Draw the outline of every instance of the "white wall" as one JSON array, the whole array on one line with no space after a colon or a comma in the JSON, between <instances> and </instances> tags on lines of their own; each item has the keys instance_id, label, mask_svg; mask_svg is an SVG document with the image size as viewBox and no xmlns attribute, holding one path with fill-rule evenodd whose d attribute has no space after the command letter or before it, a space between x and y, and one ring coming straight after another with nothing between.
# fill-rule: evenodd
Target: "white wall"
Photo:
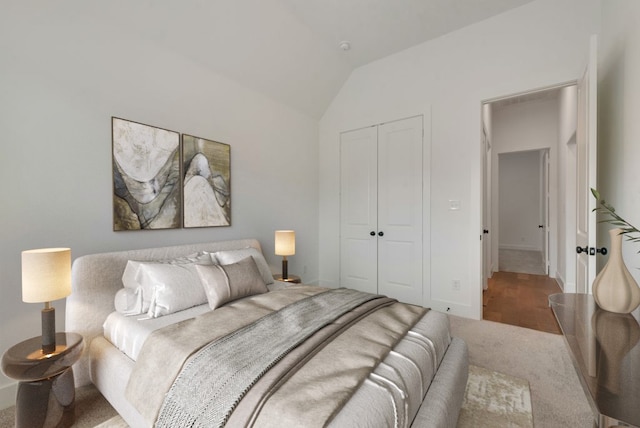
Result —
<instances>
[{"instance_id":1,"label":"white wall","mask_svg":"<svg viewBox=\"0 0 640 428\"><path fill-rule=\"evenodd\" d=\"M577 85L562 88L559 97L559 125L558 148L558 164L559 168L558 179L558 265L556 275L556 280L565 292L575 292L576 270L576 175L576 134L577 112Z\"/></svg>"},{"instance_id":2,"label":"white wall","mask_svg":"<svg viewBox=\"0 0 640 428\"><path fill-rule=\"evenodd\" d=\"M272 266L279 272L280 259L273 255L273 230L283 228L297 230L297 254L289 258L290 273L301 274L306 282L317 281L318 239L318 121L209 71L161 46L123 33L98 16L93 20L80 20L52 8L47 14L25 2L14 2L10 13L0 13L0 128L1 132L0 177L3 184L3 201L0 205L0 290L0 354L17 342L40 334L40 305L21 303L21 250L54 246L70 246L74 258L86 253L248 237L258 237ZM183 229L160 231L112 232L111 115L231 144L232 227L222 228ZM14 402L13 381L0 374L0 408ZM64 301L56 301L58 330L64 329Z\"/></svg>"},{"instance_id":3,"label":"white wall","mask_svg":"<svg viewBox=\"0 0 640 428\"><path fill-rule=\"evenodd\" d=\"M638 165L640 158L640 81L640 3L636 0L602 0L602 32L599 43L598 134L598 189L603 197L615 207L617 212L634 225L640 228L640 169ZM637 252L640 248L637 243L624 242L623 247L625 261L632 275L640 282L640 256ZM602 224L598 234L599 241L598 246L610 246L607 231L613 226ZM600 264L604 263L604 259L600 258Z\"/></svg>"},{"instance_id":4,"label":"white wall","mask_svg":"<svg viewBox=\"0 0 640 428\"><path fill-rule=\"evenodd\" d=\"M541 159L539 151L528 151L524 152L503 153L498 156L499 179L498 183L499 215L499 248L535 251L542 251L542 230L538 228L541 218L541 205L540 194L541 176L540 165Z\"/></svg>"},{"instance_id":5,"label":"white wall","mask_svg":"<svg viewBox=\"0 0 640 428\"><path fill-rule=\"evenodd\" d=\"M481 101L573 80L579 76L586 59L589 36L598 31L598 2L594 0L539 0L516 9L360 68L353 73L324 115L320 124L320 282L337 285L339 275L339 167L338 134L342 131L420 113L430 104L432 115L431 152L431 276L425 278L425 303L437 310L451 309L452 313L479 319L481 315L481 211L482 207L480 145ZM447 208L450 199L461 200L462 210L453 213ZM461 279L460 291L454 290L451 284L453 277Z\"/></svg>"}]
</instances>

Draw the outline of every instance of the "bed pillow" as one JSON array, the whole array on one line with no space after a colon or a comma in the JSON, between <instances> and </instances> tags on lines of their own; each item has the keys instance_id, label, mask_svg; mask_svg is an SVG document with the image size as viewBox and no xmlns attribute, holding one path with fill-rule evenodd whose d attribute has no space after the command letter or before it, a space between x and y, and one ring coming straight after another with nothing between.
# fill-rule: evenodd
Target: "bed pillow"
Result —
<instances>
[{"instance_id":1,"label":"bed pillow","mask_svg":"<svg viewBox=\"0 0 640 428\"><path fill-rule=\"evenodd\" d=\"M142 264L155 263L178 264L189 264L193 263L202 264L212 264L216 260L212 257L212 253L201 251L203 252L194 253L183 257L179 257L170 259L150 260L143 261L129 260L125 268L122 278L123 285L127 288L136 289L140 285L137 281L136 277L138 274L139 269Z\"/></svg>"},{"instance_id":2,"label":"bed pillow","mask_svg":"<svg viewBox=\"0 0 640 428\"><path fill-rule=\"evenodd\" d=\"M148 311L149 305L147 301L146 309L142 297L142 293L140 289L136 290L129 288L122 288L115 294L114 304L116 311L126 316L146 314Z\"/></svg>"},{"instance_id":3,"label":"bed pillow","mask_svg":"<svg viewBox=\"0 0 640 428\"><path fill-rule=\"evenodd\" d=\"M139 315L146 314L153 318L165 315L206 303L207 297L199 277L195 269L196 265L212 265L213 261L209 253L199 253L190 256L167 260L151 261L128 261L122 278L124 289L117 292L114 302L117 311L125 315Z\"/></svg>"},{"instance_id":4,"label":"bed pillow","mask_svg":"<svg viewBox=\"0 0 640 428\"><path fill-rule=\"evenodd\" d=\"M239 261L249 256L253 258L262 277L266 285L272 284L274 281L272 273L262 253L257 249L253 247L248 247L243 249L220 251L211 254L212 259L220 265L228 265Z\"/></svg>"},{"instance_id":5,"label":"bed pillow","mask_svg":"<svg viewBox=\"0 0 640 428\"><path fill-rule=\"evenodd\" d=\"M210 308L215 309L229 302L239 298L269 292L256 263L253 257L249 256L235 263L224 265L197 265L195 268L199 275L206 293Z\"/></svg>"}]
</instances>

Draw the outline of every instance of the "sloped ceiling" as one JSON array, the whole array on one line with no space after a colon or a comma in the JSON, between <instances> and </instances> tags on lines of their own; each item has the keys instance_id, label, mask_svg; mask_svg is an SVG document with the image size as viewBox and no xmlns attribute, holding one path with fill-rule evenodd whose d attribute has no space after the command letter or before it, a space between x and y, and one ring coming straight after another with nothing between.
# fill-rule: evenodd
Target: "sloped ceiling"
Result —
<instances>
[{"instance_id":1,"label":"sloped ceiling","mask_svg":"<svg viewBox=\"0 0 640 428\"><path fill-rule=\"evenodd\" d=\"M320 117L354 68L463 27L520 6L534 0L177 0L114 0L98 2L76 1L54 2L57 13L71 12L81 18L113 26L136 37L141 37L179 54L211 70L315 118ZM343 51L339 45L344 40L351 42L351 50Z\"/></svg>"}]
</instances>

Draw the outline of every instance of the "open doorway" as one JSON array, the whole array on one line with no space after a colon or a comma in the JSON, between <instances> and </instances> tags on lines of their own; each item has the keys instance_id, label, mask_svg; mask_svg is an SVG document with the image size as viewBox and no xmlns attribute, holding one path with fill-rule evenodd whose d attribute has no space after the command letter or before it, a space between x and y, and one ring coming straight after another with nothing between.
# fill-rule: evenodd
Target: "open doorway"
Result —
<instances>
[{"instance_id":1,"label":"open doorway","mask_svg":"<svg viewBox=\"0 0 640 428\"><path fill-rule=\"evenodd\" d=\"M566 232L566 153L568 149L565 129L575 127L575 108L566 109L567 94L575 90L575 83L555 87L488 101L483 106L483 139L489 139L484 145L487 150L483 167L486 173L484 196L485 209L484 232L492 236L483 255L488 278L484 285L483 300L483 318L495 321L557 333L557 325L548 306L548 295L562 291L560 284L566 271L564 240Z\"/></svg>"},{"instance_id":2,"label":"open doorway","mask_svg":"<svg viewBox=\"0 0 640 428\"><path fill-rule=\"evenodd\" d=\"M548 176L549 148L543 149L498 154L498 206L499 228L498 271L542 275L549 275L549 215Z\"/></svg>"}]
</instances>

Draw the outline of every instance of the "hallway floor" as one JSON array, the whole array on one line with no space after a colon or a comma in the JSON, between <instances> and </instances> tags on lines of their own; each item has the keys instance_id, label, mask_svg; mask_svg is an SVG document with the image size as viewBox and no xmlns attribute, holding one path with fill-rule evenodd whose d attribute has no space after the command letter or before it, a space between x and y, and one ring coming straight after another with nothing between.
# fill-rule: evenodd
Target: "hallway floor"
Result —
<instances>
[{"instance_id":1,"label":"hallway floor","mask_svg":"<svg viewBox=\"0 0 640 428\"><path fill-rule=\"evenodd\" d=\"M483 292L483 319L532 329L549 333L562 334L548 303L548 295L562 292L555 279L546 276L512 272L495 272L489 280L488 289Z\"/></svg>"}]
</instances>

